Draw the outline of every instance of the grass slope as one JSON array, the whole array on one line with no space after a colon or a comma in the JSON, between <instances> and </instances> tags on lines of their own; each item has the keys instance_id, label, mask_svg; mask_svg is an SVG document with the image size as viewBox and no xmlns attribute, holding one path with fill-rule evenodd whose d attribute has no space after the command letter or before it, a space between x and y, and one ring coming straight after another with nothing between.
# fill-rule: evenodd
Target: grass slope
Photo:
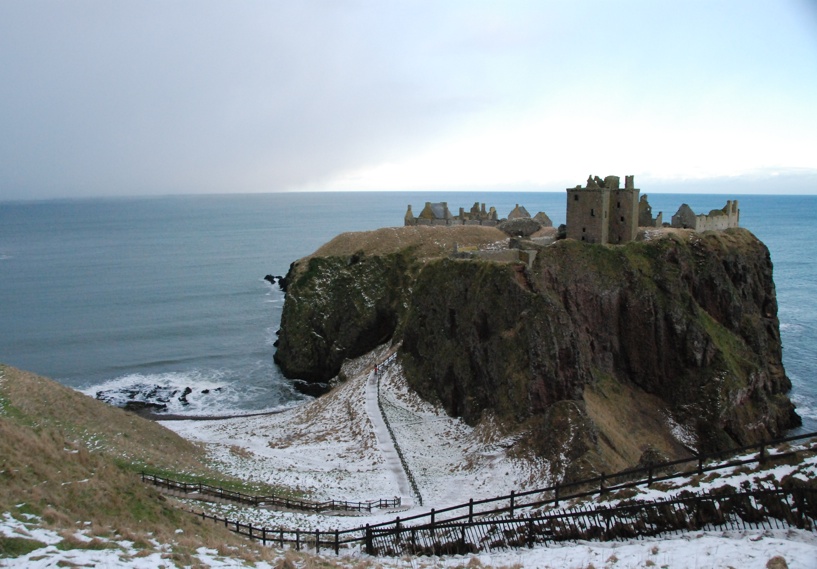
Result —
<instances>
[{"instance_id":1,"label":"grass slope","mask_svg":"<svg viewBox=\"0 0 817 569\"><path fill-rule=\"evenodd\" d=\"M141 483L135 470L145 465L164 470L215 477L215 471L208 467L203 450L157 424L101 403L47 379L6 366L0 366L0 512L7 512L20 521L40 518L46 527L57 531L64 537L61 547L74 548L106 547L107 539L127 539L147 555L163 544L170 545L161 550L170 562L189 566L196 548L207 547L249 559L259 559L272 554L209 521L204 522L174 507L172 502L156 490ZM46 545L28 536L0 538L0 557L13 557ZM79 540L74 536L78 530L99 539Z\"/></svg>"}]
</instances>

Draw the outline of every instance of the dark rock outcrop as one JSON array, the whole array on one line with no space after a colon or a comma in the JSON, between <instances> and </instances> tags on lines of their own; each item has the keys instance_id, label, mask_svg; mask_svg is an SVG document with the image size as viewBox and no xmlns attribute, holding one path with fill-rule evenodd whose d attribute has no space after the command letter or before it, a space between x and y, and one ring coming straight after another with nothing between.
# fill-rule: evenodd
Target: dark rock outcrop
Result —
<instances>
[{"instance_id":1,"label":"dark rock outcrop","mask_svg":"<svg viewBox=\"0 0 817 569\"><path fill-rule=\"evenodd\" d=\"M723 232L670 234L661 239L613 247L563 240L539 250L532 266L481 260L415 259L408 248L392 254L308 258L291 268L276 360L288 376L323 383L337 374L344 359L364 353L391 337L403 341L399 357L410 385L425 398L440 401L449 413L475 425L487 412L521 433L520 444L533 453L564 464L557 469L565 479L595 471L613 456L632 466L651 445L671 457L681 446L674 427L680 427L694 439L682 441L700 451L721 449L778 435L800 421L786 394L791 386L783 368L772 266L767 248L747 230L734 229ZM622 400L634 412L668 417L664 441L646 427L645 439L627 449L614 441L627 439L627 417L620 417ZM613 432L615 422L624 426L624 434Z\"/></svg>"},{"instance_id":2,"label":"dark rock outcrop","mask_svg":"<svg viewBox=\"0 0 817 569\"><path fill-rule=\"evenodd\" d=\"M293 264L287 276L288 290L283 313L275 360L287 377L296 378L315 383L325 383L339 373L343 360L362 355L391 338L403 313L411 281L410 256L404 252L380 256L368 256L361 252L347 257L313 257Z\"/></svg>"}]
</instances>

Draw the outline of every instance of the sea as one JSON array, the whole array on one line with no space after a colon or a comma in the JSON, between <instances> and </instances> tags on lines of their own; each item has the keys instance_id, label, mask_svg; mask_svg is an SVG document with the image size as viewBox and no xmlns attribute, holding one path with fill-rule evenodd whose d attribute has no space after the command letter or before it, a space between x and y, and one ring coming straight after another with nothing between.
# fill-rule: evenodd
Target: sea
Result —
<instances>
[{"instance_id":1,"label":"sea","mask_svg":"<svg viewBox=\"0 0 817 569\"><path fill-rule=\"evenodd\" d=\"M163 405L166 414L220 416L276 411L308 399L272 362L285 294L264 276L285 275L292 262L310 253L339 233L402 225L408 204L418 213L426 202L447 202L452 212L483 202L505 216L519 203L533 215L544 210L556 225L565 223L565 192L398 192L288 193L75 199L0 203L0 363L32 371L115 405L135 400ZM742 224L767 244L773 259L786 371L793 384L791 395L805 423L800 431L817 431L817 379L814 372L817 347L817 196L655 194L648 196L654 212L662 211L667 221L683 202L699 213L723 207L727 199L739 198Z\"/></svg>"}]
</instances>

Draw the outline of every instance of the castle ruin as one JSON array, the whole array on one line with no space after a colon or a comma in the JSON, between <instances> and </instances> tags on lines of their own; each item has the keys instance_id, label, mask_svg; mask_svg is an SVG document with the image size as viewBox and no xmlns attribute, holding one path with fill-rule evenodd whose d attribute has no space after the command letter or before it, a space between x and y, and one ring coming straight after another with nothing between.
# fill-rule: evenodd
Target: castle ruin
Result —
<instances>
[{"instance_id":1,"label":"castle ruin","mask_svg":"<svg viewBox=\"0 0 817 569\"><path fill-rule=\"evenodd\" d=\"M620 188L620 177L608 176L603 179L590 175L585 185L567 189L566 226L562 235L568 238L595 244L623 244L637 239L639 228L666 228L689 229L699 232L714 230L719 231L739 226L740 211L737 200L728 200L724 208L711 210L708 214L695 214L688 204L682 204L669 223L663 222L663 211L654 218L646 194L642 196L634 184L634 175L625 176L624 188ZM536 221L539 227L553 227L550 218L542 211L532 218L524 206L517 204L506 219L500 219L494 206L487 209L485 204L477 202L467 211L461 207L457 216L452 214L446 202L427 202L419 215L415 217L409 204L404 219L404 226L427 225L432 226L471 225L497 226L512 235L516 235L507 226L522 223L526 220Z\"/></svg>"},{"instance_id":2,"label":"castle ruin","mask_svg":"<svg viewBox=\"0 0 817 569\"><path fill-rule=\"evenodd\" d=\"M589 176L585 187L567 188L567 200L566 217L567 237L585 242L603 244L611 243L616 244L632 241L636 238L639 218L639 189L634 188L634 176L625 176L625 188L621 189L619 176L608 176L604 179Z\"/></svg>"},{"instance_id":3,"label":"castle ruin","mask_svg":"<svg viewBox=\"0 0 817 569\"><path fill-rule=\"evenodd\" d=\"M682 204L669 223L663 222L663 211L654 218L646 195L639 197L640 190L634 187L634 176L625 176L625 187L620 189L618 176L607 176L603 180L596 176L589 176L585 187L567 188L567 212L566 237L591 243L608 244L625 243L636 239L639 228L669 227L679 229L691 229L697 232L724 230L739 226L740 213L737 200L728 200L724 208L711 210L708 214L697 214L686 204Z\"/></svg>"}]
</instances>

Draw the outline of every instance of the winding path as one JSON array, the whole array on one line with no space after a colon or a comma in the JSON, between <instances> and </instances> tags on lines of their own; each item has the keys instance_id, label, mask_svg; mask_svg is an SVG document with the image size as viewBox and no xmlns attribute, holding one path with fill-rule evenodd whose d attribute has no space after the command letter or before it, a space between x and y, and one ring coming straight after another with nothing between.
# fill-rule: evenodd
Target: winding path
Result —
<instances>
[{"instance_id":1,"label":"winding path","mask_svg":"<svg viewBox=\"0 0 817 569\"><path fill-rule=\"evenodd\" d=\"M366 389L366 411L373 425L379 449L383 455L389 470L395 478L403 505L410 506L414 504L410 483L380 410L378 402L378 376L373 370L367 378Z\"/></svg>"}]
</instances>

